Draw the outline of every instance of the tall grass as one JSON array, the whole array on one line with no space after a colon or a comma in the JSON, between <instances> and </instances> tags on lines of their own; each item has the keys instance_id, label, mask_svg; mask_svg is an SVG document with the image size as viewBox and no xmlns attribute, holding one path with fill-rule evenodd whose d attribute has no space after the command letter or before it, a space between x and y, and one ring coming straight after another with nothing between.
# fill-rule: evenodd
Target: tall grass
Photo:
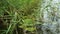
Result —
<instances>
[{"instance_id":1,"label":"tall grass","mask_svg":"<svg viewBox=\"0 0 60 34\"><path fill-rule=\"evenodd\" d=\"M24 29L25 30L31 31L34 30L34 27L33 26L36 19L36 14L37 14L38 10L37 10L39 6L42 4L39 4L41 0L0 0L0 16L2 18L1 20L3 21L3 25L4 25L5 22L5 25L7 26L6 31L3 31L3 33L0 34L13 34L13 31L16 30L16 31L15 31L16 33L15 34L20 34L20 33L18 33L18 31L17 31L17 25L20 28ZM31 25L29 25L31 23L33 24L32 26ZM27 26L29 26L29 28ZM27 20L29 20L27 21ZM26 23L28 23L26 24ZM5 29L3 28L3 29ZM31 21L32 20L32 21ZM25 24L25 25L24 24ZM28 25L27 24L28 24ZM3 27L3 26L2 26ZM24 27L25 26L25 27ZM31 26L31 27L30 26ZM33 28L32 28L33 27Z\"/></svg>"}]
</instances>

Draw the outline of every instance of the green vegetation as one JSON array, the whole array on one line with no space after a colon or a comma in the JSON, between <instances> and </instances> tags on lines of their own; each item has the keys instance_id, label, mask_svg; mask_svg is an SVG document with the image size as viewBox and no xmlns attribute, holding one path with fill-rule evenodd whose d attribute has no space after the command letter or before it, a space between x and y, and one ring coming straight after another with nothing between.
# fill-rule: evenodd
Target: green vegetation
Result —
<instances>
[{"instance_id":1,"label":"green vegetation","mask_svg":"<svg viewBox=\"0 0 60 34\"><path fill-rule=\"evenodd\" d=\"M34 33L32 32L36 33L36 29L35 24L36 26L36 21L37 17L35 16L39 16L38 13L39 15L38 11L41 9L38 7L41 7L41 2L43 1L39 0L0 0L0 34L25 34L27 30L28 31L32 33ZM29 34L29 33L28 32L28 34Z\"/></svg>"},{"instance_id":2,"label":"green vegetation","mask_svg":"<svg viewBox=\"0 0 60 34\"><path fill-rule=\"evenodd\" d=\"M60 34L60 1L58 0L0 0L0 34Z\"/></svg>"}]
</instances>

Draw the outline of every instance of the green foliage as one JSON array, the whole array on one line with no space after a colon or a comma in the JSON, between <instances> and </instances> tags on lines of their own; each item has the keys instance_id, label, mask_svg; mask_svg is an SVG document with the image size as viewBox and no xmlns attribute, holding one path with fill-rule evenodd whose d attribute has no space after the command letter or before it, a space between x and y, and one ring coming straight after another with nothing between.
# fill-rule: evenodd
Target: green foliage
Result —
<instances>
[{"instance_id":1,"label":"green foliage","mask_svg":"<svg viewBox=\"0 0 60 34\"><path fill-rule=\"evenodd\" d=\"M40 0L0 0L0 16L3 16L4 17L5 16L4 13L8 14L9 16L11 16L12 18L9 17L10 19L9 21L10 23L8 23L8 21L6 22L6 20L8 20L8 18L5 20L5 21L2 22L5 23L6 22L6 24L8 24L8 27L7 30L5 32L7 34L9 33L12 34L13 31L14 31L15 28L15 29L17 24L19 23L20 25L17 26L21 28L22 27L24 30L33 31L35 30L34 24L35 25L36 15L38 11L37 9L38 9L38 7L40 2ZM4 19L4 18L3 18Z\"/></svg>"}]
</instances>

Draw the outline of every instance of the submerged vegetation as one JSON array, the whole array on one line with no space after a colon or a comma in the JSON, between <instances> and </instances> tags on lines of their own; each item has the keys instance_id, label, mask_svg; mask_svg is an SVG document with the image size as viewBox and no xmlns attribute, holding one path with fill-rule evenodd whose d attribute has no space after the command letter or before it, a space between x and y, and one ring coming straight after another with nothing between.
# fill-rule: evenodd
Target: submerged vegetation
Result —
<instances>
[{"instance_id":1,"label":"submerged vegetation","mask_svg":"<svg viewBox=\"0 0 60 34\"><path fill-rule=\"evenodd\" d=\"M0 34L60 34L60 1L58 0L0 0Z\"/></svg>"}]
</instances>

